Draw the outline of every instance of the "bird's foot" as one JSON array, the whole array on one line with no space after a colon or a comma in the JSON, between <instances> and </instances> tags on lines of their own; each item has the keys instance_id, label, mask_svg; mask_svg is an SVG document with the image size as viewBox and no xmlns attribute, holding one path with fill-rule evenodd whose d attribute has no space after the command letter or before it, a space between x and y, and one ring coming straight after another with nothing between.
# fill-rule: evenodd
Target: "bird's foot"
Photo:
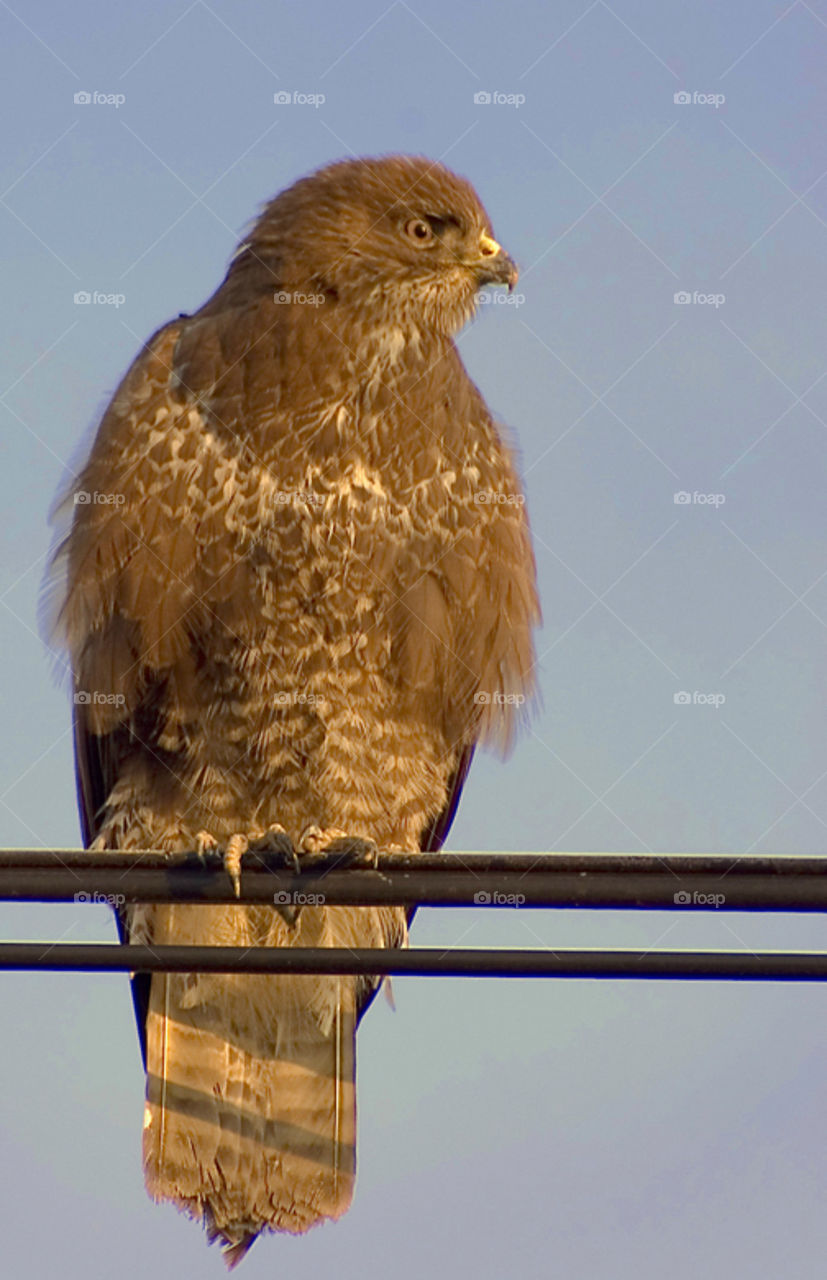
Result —
<instances>
[{"instance_id":1,"label":"bird's foot","mask_svg":"<svg viewBox=\"0 0 827 1280\"><path fill-rule=\"evenodd\" d=\"M235 896L240 898L242 860L246 858L249 863L252 859L268 868L284 869L287 865L297 872L300 866L293 844L283 827L279 824L273 824L265 831L257 830L247 833L236 833L231 835L223 849L216 838L206 831L199 832L196 838L196 852L199 858L206 863L216 858L220 860L233 885Z\"/></svg>"},{"instance_id":2,"label":"bird's foot","mask_svg":"<svg viewBox=\"0 0 827 1280\"><path fill-rule=\"evenodd\" d=\"M346 838L345 832L336 828L323 829L316 825L311 824L304 828L299 839L299 849L301 853L315 854L325 851L334 840Z\"/></svg>"},{"instance_id":3,"label":"bird's foot","mask_svg":"<svg viewBox=\"0 0 827 1280\"><path fill-rule=\"evenodd\" d=\"M209 856L215 854L219 848L219 843L215 837L209 832L205 830L200 830L195 838L195 851L198 857L202 859L207 860Z\"/></svg>"},{"instance_id":4,"label":"bird's foot","mask_svg":"<svg viewBox=\"0 0 827 1280\"><path fill-rule=\"evenodd\" d=\"M297 876L301 870L300 858L290 838L281 824L272 824L263 835L251 836L245 856L248 861L253 858L267 869L282 870L289 867ZM296 927L302 906L293 904L288 893L284 891L274 893L274 907L291 929Z\"/></svg>"},{"instance_id":5,"label":"bird's foot","mask_svg":"<svg viewBox=\"0 0 827 1280\"><path fill-rule=\"evenodd\" d=\"M348 835L339 829L331 828L322 830L317 827L308 827L302 835L300 847L312 853L324 853L329 858L333 855L335 867L347 867L366 863L375 869L378 862L378 848L375 842L368 838Z\"/></svg>"},{"instance_id":6,"label":"bird's foot","mask_svg":"<svg viewBox=\"0 0 827 1280\"><path fill-rule=\"evenodd\" d=\"M275 822L263 834L249 835L247 855L250 860L254 858L267 869L282 870L289 867L297 874L301 871L300 858L292 841L282 825Z\"/></svg>"},{"instance_id":7,"label":"bird's foot","mask_svg":"<svg viewBox=\"0 0 827 1280\"><path fill-rule=\"evenodd\" d=\"M241 856L245 864L249 865L253 860L268 870L280 870L291 869L296 876L302 871L302 860L289 835L281 824L273 823L264 832L258 831L246 835L246 845ZM296 926L302 907L292 903L290 894L284 891L279 891L274 896L275 909L292 929Z\"/></svg>"}]
</instances>

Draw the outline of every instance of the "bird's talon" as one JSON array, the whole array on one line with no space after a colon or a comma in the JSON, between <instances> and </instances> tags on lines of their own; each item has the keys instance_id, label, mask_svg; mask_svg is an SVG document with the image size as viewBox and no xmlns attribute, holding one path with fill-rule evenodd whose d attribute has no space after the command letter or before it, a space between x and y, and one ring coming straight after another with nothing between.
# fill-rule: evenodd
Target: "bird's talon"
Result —
<instances>
[{"instance_id":1,"label":"bird's talon","mask_svg":"<svg viewBox=\"0 0 827 1280\"><path fill-rule=\"evenodd\" d=\"M219 844L216 838L208 831L202 830L196 835L195 842L195 852L198 859L204 866L208 866L212 862L220 855Z\"/></svg>"},{"instance_id":2,"label":"bird's talon","mask_svg":"<svg viewBox=\"0 0 827 1280\"><path fill-rule=\"evenodd\" d=\"M336 857L337 866L346 867L365 863L372 869L377 869L379 852L378 847L373 840L356 836L338 836L327 845L325 851L326 855Z\"/></svg>"},{"instance_id":3,"label":"bird's talon","mask_svg":"<svg viewBox=\"0 0 827 1280\"><path fill-rule=\"evenodd\" d=\"M223 855L223 865L233 885L235 897L239 899L241 891L241 860L249 845L248 836L241 834L237 834L230 837Z\"/></svg>"},{"instance_id":4,"label":"bird's talon","mask_svg":"<svg viewBox=\"0 0 827 1280\"><path fill-rule=\"evenodd\" d=\"M323 829L316 825L310 825L304 829L299 840L299 850L303 853L325 853L334 841L347 838L346 833L336 828Z\"/></svg>"},{"instance_id":5,"label":"bird's talon","mask_svg":"<svg viewBox=\"0 0 827 1280\"><path fill-rule=\"evenodd\" d=\"M269 869L282 870L288 865L297 875L301 869L300 859L291 839L281 824L272 824L264 834L249 839L247 852Z\"/></svg>"}]
</instances>

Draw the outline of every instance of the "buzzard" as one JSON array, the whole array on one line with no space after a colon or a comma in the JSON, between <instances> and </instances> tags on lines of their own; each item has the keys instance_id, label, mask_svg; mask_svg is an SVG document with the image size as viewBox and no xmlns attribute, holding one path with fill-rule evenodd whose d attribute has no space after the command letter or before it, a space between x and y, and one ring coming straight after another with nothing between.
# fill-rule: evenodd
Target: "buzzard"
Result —
<instances>
[{"instance_id":1,"label":"buzzard","mask_svg":"<svg viewBox=\"0 0 827 1280\"><path fill-rule=\"evenodd\" d=\"M219 849L236 884L246 857L357 847L416 852L441 848L477 743L508 744L516 708L532 692L532 628L539 620L534 564L523 500L510 451L461 361L452 336L473 316L481 285L514 285L517 267L496 241L474 187L441 165L413 156L339 161L301 179L269 203L237 250L221 285L197 312L166 323L143 346L111 401L74 488L73 520L58 557L62 576L59 634L73 665L78 798L86 846L110 851ZM355 1031L380 979L192 974L135 975L133 985L147 1079L143 1158L148 1192L202 1221L232 1267L263 1230L299 1233L348 1209L355 1174ZM266 946L402 947L410 920L402 908L172 905L127 907L119 918L121 937L134 942Z\"/></svg>"}]
</instances>

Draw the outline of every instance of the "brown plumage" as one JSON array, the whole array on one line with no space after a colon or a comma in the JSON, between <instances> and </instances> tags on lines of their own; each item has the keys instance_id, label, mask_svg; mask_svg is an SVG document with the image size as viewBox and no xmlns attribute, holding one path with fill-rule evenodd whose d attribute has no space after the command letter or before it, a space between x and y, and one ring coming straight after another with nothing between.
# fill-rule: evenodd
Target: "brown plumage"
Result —
<instances>
[{"instance_id":1,"label":"brown plumage","mask_svg":"<svg viewBox=\"0 0 827 1280\"><path fill-rule=\"evenodd\" d=\"M234 850L279 824L299 850L323 847L340 831L391 850L439 849L450 823L475 743L509 741L516 706L532 692L532 629L538 620L534 567L522 497L510 455L451 338L472 314L480 285L515 282L517 269L493 239L488 218L471 185L436 163L400 156L339 162L297 182L270 203L234 256L224 282L198 312L163 326L141 350L105 413L87 464L75 484L74 519L58 561L65 576L59 627L74 668L77 769L85 838L99 848L188 850L211 839ZM263 1229L298 1232L349 1207L355 1168L355 1027L376 986L363 978L158 975L136 980L136 1002L146 1052L147 1094L144 1157L148 1191L201 1219L233 1265ZM297 918L273 908L156 906L132 909L120 928L135 941L267 945L403 946L407 942L404 910L304 907Z\"/></svg>"}]
</instances>

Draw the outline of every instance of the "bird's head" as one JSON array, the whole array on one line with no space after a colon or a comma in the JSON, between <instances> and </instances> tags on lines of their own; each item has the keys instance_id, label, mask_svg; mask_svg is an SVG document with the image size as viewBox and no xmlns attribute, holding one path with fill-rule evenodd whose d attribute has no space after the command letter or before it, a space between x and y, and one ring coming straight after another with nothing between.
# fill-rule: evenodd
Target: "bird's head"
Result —
<instances>
[{"instance_id":1,"label":"bird's head","mask_svg":"<svg viewBox=\"0 0 827 1280\"><path fill-rule=\"evenodd\" d=\"M420 157L394 156L338 161L296 182L269 203L236 256L271 272L276 289L325 299L338 307L365 313L403 327L429 328L447 334L457 331L473 314L480 288L493 283L513 287L517 279L517 265L495 240L488 216L472 185L442 165Z\"/></svg>"}]
</instances>

